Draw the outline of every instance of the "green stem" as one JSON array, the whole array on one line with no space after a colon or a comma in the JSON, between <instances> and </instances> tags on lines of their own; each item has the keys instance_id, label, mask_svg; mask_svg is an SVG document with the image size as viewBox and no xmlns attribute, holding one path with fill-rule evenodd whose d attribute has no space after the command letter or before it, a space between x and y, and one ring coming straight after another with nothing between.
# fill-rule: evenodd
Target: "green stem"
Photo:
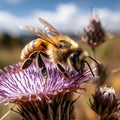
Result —
<instances>
[{"instance_id":1,"label":"green stem","mask_svg":"<svg viewBox=\"0 0 120 120\"><path fill-rule=\"evenodd\" d=\"M95 60L96 58L96 50L95 52L96 49L95 48L91 48L92 50L92 56Z\"/></svg>"}]
</instances>

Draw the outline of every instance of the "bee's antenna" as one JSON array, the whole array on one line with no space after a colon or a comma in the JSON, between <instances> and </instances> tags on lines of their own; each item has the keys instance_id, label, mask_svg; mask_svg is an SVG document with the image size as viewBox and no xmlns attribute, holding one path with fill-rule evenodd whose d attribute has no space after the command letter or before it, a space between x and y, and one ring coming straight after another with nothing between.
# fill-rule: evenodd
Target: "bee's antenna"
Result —
<instances>
[{"instance_id":1,"label":"bee's antenna","mask_svg":"<svg viewBox=\"0 0 120 120\"><path fill-rule=\"evenodd\" d=\"M83 61L86 63L87 63L88 66L93 76L94 78L95 76L91 68L91 67L87 61Z\"/></svg>"},{"instance_id":2,"label":"bee's antenna","mask_svg":"<svg viewBox=\"0 0 120 120\"><path fill-rule=\"evenodd\" d=\"M95 59L90 56L87 56L94 61L98 66L99 64Z\"/></svg>"}]
</instances>

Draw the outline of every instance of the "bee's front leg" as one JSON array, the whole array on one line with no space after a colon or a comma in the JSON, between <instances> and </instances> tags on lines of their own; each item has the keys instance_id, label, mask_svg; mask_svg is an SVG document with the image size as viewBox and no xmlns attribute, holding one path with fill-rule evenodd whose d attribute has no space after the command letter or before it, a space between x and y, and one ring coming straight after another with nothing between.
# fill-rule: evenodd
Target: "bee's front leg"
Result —
<instances>
[{"instance_id":1,"label":"bee's front leg","mask_svg":"<svg viewBox=\"0 0 120 120\"><path fill-rule=\"evenodd\" d=\"M71 82L75 82L75 80L70 77L63 66L61 65L63 64L57 63L57 68L58 68L60 72L62 72L64 76L70 80Z\"/></svg>"}]
</instances>

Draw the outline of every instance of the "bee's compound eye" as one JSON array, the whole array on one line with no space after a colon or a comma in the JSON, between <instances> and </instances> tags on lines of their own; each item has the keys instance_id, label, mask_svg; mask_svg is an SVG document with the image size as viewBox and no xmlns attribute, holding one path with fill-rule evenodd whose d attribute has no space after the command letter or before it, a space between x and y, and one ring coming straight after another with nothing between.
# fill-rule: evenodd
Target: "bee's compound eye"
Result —
<instances>
[{"instance_id":1,"label":"bee's compound eye","mask_svg":"<svg viewBox=\"0 0 120 120\"><path fill-rule=\"evenodd\" d=\"M73 64L75 63L78 58L77 59L77 54L76 53L72 53L70 56L70 59Z\"/></svg>"},{"instance_id":2,"label":"bee's compound eye","mask_svg":"<svg viewBox=\"0 0 120 120\"><path fill-rule=\"evenodd\" d=\"M79 56L78 52L73 52L70 56L70 61L72 66L76 69L77 69L77 63L78 65L80 61L79 60Z\"/></svg>"}]
</instances>

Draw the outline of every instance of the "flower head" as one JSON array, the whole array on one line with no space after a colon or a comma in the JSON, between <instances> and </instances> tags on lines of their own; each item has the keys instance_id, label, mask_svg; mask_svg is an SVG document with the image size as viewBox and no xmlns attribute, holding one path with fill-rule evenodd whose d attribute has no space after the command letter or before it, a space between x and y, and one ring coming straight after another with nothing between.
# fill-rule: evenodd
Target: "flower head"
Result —
<instances>
[{"instance_id":1,"label":"flower head","mask_svg":"<svg viewBox=\"0 0 120 120\"><path fill-rule=\"evenodd\" d=\"M91 46L91 48L94 48L102 43L107 39L111 38L112 36L110 34L106 33L104 29L101 24L100 18L97 16L92 16L94 17L90 18L89 23L87 27L85 27L84 32L82 36L81 40Z\"/></svg>"},{"instance_id":2,"label":"flower head","mask_svg":"<svg viewBox=\"0 0 120 120\"><path fill-rule=\"evenodd\" d=\"M19 64L17 64L13 66L9 66L8 68L5 68L5 72L1 71L0 82L0 101L9 102L21 101L23 98L23 100L42 99L43 95L47 97L47 96L51 95L55 95L62 92L62 93L75 91L76 90L80 88L81 88L82 84L91 79L92 79L91 73L89 70L85 70L82 74L70 69L67 69L67 71L71 77L72 78L76 81L73 83L62 75L57 69L52 66L52 64L47 65L49 74L49 77L46 86L43 86L44 82L44 80L41 75L40 73L40 69L38 69L34 63L32 66L25 70L21 71L18 73L13 73L13 74L11 73L19 67Z\"/></svg>"},{"instance_id":3,"label":"flower head","mask_svg":"<svg viewBox=\"0 0 120 120\"><path fill-rule=\"evenodd\" d=\"M45 113L49 116L47 113L50 113L54 109L55 110L61 109L59 108L64 109L67 111L71 111L70 107L71 108L73 107L73 103L74 103L71 96L72 92L74 92L78 89L83 89L83 84L92 79L93 79L93 75L92 77L91 72L89 69L84 70L81 74L75 71L68 68L66 68L67 71L71 77L71 78L75 80L75 82L74 83L64 77L64 75L55 68L51 63L47 63L46 66L48 70L49 75L48 80L45 86L43 86L44 82L44 80L41 74L40 75L40 70L34 63L32 66L25 70L21 71L17 73L12 73L19 68L19 64L14 65L6 68L2 71L0 73L0 102L8 102L17 104L19 106L19 110L20 114L28 120L29 120L27 115L29 115L37 112L42 114L40 115L45 117L44 113ZM45 107L47 104L47 110L44 107L43 109L43 105ZM60 112L56 111L56 115ZM53 104L53 103L57 105L56 106L56 108ZM46 111L49 110L50 108L50 112ZM65 107L66 108L61 108L61 107ZM57 103L56 103L56 99L57 99ZM32 109L33 111L30 110Z\"/></svg>"},{"instance_id":4,"label":"flower head","mask_svg":"<svg viewBox=\"0 0 120 120\"><path fill-rule=\"evenodd\" d=\"M113 88L109 88L105 86L105 87L102 88L101 86L96 92L94 96L93 94L93 103L90 99L90 105L92 110L96 112L97 114L101 116L101 120L111 120L116 112L118 112L119 108L118 100L117 99L115 94L115 90Z\"/></svg>"}]
</instances>

